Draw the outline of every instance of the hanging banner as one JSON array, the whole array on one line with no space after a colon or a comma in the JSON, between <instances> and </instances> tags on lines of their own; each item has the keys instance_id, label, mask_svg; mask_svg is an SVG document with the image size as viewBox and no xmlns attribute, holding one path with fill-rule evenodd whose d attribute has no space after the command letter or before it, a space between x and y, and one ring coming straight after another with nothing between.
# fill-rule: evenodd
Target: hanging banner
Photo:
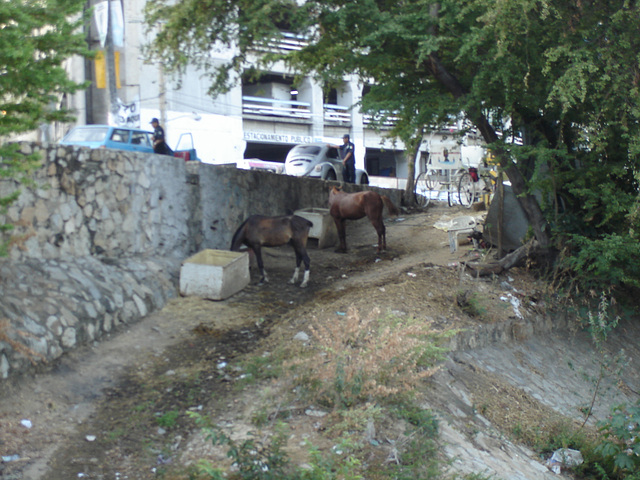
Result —
<instances>
[{"instance_id":1,"label":"hanging banner","mask_svg":"<svg viewBox=\"0 0 640 480\"><path fill-rule=\"evenodd\" d=\"M114 47L120 48L124 47L124 19L122 7L120 0L113 0L109 1L103 1L94 5L94 18L101 47L104 48L107 40L107 33L109 30L109 20L111 23L111 42Z\"/></svg>"},{"instance_id":2,"label":"hanging banner","mask_svg":"<svg viewBox=\"0 0 640 480\"><path fill-rule=\"evenodd\" d=\"M109 7L110 13L111 27L112 43L114 47L120 48L124 47L124 22L122 6L120 0L112 0Z\"/></svg>"},{"instance_id":3,"label":"hanging banner","mask_svg":"<svg viewBox=\"0 0 640 480\"><path fill-rule=\"evenodd\" d=\"M108 29L109 10L107 1L103 1L94 5L94 19L96 24L96 28L98 33L99 41L102 48L105 46Z\"/></svg>"},{"instance_id":4,"label":"hanging banner","mask_svg":"<svg viewBox=\"0 0 640 480\"><path fill-rule=\"evenodd\" d=\"M124 104L119 98L117 99L118 109L116 124L119 126L123 126L133 128L140 128L140 104L139 97L136 95L132 103Z\"/></svg>"}]
</instances>

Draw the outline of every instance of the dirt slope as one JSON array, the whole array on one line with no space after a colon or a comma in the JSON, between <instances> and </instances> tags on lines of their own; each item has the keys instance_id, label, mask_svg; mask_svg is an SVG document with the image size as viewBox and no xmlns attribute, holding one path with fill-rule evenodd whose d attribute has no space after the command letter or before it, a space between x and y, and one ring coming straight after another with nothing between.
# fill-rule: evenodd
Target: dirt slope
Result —
<instances>
[{"instance_id":1,"label":"dirt slope","mask_svg":"<svg viewBox=\"0 0 640 480\"><path fill-rule=\"evenodd\" d=\"M388 252L381 255L375 253L376 234L366 220L347 224L348 254L310 248L312 264L310 287L304 290L286 283L294 268L293 251L287 248L269 249L264 258L271 282L263 286L252 285L226 301L214 302L193 298L175 298L161 311L152 314L138 324L95 345L65 357L55 368L13 389L0 400L0 449L3 457L17 456L0 465L0 478L63 480L74 478L116 478L145 479L215 454L183 412L189 410L206 413L240 433L251 429L250 419L261 412L263 398L256 391L241 395L234 386L241 372L236 366L243 354L259 355L273 350L279 342L291 342L296 333L305 330L312 319L340 316L352 308L368 313L374 308L430 321L440 328L477 326L478 321L493 325L517 321L512 304L504 300L504 281L530 298L543 298L542 287L522 269L513 269L506 277L490 281L473 281L452 264L469 257L472 248L464 246L454 254L450 253L447 232L433 227L436 222L471 212L437 205L425 210L386 220ZM304 414L305 406L290 406L296 438L312 438L320 444L327 441L318 433L317 422ZM460 296L471 290L481 301L482 317L473 319L460 306ZM451 409L449 401L437 395L425 400L425 405ZM456 382L441 376L439 391L443 392ZM444 436L451 440L460 435L443 426ZM546 469L541 468L537 478L546 478ZM488 377L485 383L495 385L495 380ZM20 423L29 419L31 429ZM504 450L504 442L494 448Z\"/></svg>"}]
</instances>

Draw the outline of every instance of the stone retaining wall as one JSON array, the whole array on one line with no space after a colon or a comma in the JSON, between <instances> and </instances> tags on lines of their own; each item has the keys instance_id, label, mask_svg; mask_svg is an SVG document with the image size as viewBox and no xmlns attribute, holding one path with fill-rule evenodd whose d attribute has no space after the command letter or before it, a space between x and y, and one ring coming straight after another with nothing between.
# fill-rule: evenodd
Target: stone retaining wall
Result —
<instances>
[{"instance_id":1,"label":"stone retaining wall","mask_svg":"<svg viewBox=\"0 0 640 480\"><path fill-rule=\"evenodd\" d=\"M0 212L0 223L14 223L9 257L0 258L0 383L49 364L65 352L98 339L116 328L138 320L177 294L180 262L203 248L228 249L234 230L250 214L280 215L290 213L297 209L327 207L328 182L305 178L297 178L260 171L247 171L228 166L209 165L163 156L111 150L28 143L21 143L21 151L25 154L40 152L43 165L33 173L33 187L20 186L10 180L0 180L0 198L20 187L22 194L5 212ZM390 196L395 205L402 205L402 191L370 188ZM360 186L348 185L346 191L359 190Z\"/></svg>"}]
</instances>

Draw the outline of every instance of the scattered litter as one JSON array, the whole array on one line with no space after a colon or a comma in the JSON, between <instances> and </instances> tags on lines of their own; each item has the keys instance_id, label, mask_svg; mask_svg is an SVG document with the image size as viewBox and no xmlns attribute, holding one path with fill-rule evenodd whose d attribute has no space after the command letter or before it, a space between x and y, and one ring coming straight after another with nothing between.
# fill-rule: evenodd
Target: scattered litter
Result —
<instances>
[{"instance_id":1,"label":"scattered litter","mask_svg":"<svg viewBox=\"0 0 640 480\"><path fill-rule=\"evenodd\" d=\"M519 309L520 307L520 301L515 297L511 294L509 293L505 295L507 296L501 296L500 299L501 301L508 302L513 306L514 312L517 317L521 319L524 318L522 314Z\"/></svg>"},{"instance_id":2,"label":"scattered litter","mask_svg":"<svg viewBox=\"0 0 640 480\"><path fill-rule=\"evenodd\" d=\"M547 460L546 464L555 474L560 474L562 467L572 467L580 465L584 462L581 451L567 448L562 448L555 451L549 460Z\"/></svg>"},{"instance_id":3,"label":"scattered litter","mask_svg":"<svg viewBox=\"0 0 640 480\"><path fill-rule=\"evenodd\" d=\"M309 340L309 336L305 332L301 331L294 336L294 340L298 340L304 342L308 342Z\"/></svg>"},{"instance_id":4,"label":"scattered litter","mask_svg":"<svg viewBox=\"0 0 640 480\"><path fill-rule=\"evenodd\" d=\"M33 425L31 421L27 419L23 419L22 421L21 419L21 425L28 429L32 428Z\"/></svg>"},{"instance_id":5,"label":"scattered litter","mask_svg":"<svg viewBox=\"0 0 640 480\"><path fill-rule=\"evenodd\" d=\"M412 272L408 272L407 275L413 278L417 277L417 275L416 274Z\"/></svg>"},{"instance_id":6,"label":"scattered litter","mask_svg":"<svg viewBox=\"0 0 640 480\"><path fill-rule=\"evenodd\" d=\"M336 314L340 316L344 316L347 314L344 312L337 311Z\"/></svg>"},{"instance_id":7,"label":"scattered litter","mask_svg":"<svg viewBox=\"0 0 640 480\"><path fill-rule=\"evenodd\" d=\"M306 416L318 417L323 417L327 415L327 412L320 410L310 409L305 410L305 412Z\"/></svg>"},{"instance_id":8,"label":"scattered litter","mask_svg":"<svg viewBox=\"0 0 640 480\"><path fill-rule=\"evenodd\" d=\"M227 366L227 362L222 361L217 364L217 368L219 369L223 369Z\"/></svg>"},{"instance_id":9,"label":"scattered litter","mask_svg":"<svg viewBox=\"0 0 640 480\"><path fill-rule=\"evenodd\" d=\"M1 458L3 463L8 463L14 461L18 461L20 458L21 457L17 454L13 454L15 455L3 456Z\"/></svg>"},{"instance_id":10,"label":"scattered litter","mask_svg":"<svg viewBox=\"0 0 640 480\"><path fill-rule=\"evenodd\" d=\"M341 278L347 278L349 277L345 274L343 274L342 273Z\"/></svg>"},{"instance_id":11,"label":"scattered litter","mask_svg":"<svg viewBox=\"0 0 640 480\"><path fill-rule=\"evenodd\" d=\"M90 442L94 442L95 441L97 437L94 435L88 435L85 437L86 441Z\"/></svg>"},{"instance_id":12,"label":"scattered litter","mask_svg":"<svg viewBox=\"0 0 640 480\"><path fill-rule=\"evenodd\" d=\"M158 427L157 434L161 436L166 434L166 430L163 428L162 427Z\"/></svg>"},{"instance_id":13,"label":"scattered litter","mask_svg":"<svg viewBox=\"0 0 640 480\"><path fill-rule=\"evenodd\" d=\"M381 261L381 259L380 258L376 258L374 263L377 263Z\"/></svg>"},{"instance_id":14,"label":"scattered litter","mask_svg":"<svg viewBox=\"0 0 640 480\"><path fill-rule=\"evenodd\" d=\"M379 287L379 289L381 292L385 292L386 291L384 287Z\"/></svg>"},{"instance_id":15,"label":"scattered litter","mask_svg":"<svg viewBox=\"0 0 640 480\"><path fill-rule=\"evenodd\" d=\"M457 267L459 266L459 262L452 262L447 265L449 267Z\"/></svg>"}]
</instances>

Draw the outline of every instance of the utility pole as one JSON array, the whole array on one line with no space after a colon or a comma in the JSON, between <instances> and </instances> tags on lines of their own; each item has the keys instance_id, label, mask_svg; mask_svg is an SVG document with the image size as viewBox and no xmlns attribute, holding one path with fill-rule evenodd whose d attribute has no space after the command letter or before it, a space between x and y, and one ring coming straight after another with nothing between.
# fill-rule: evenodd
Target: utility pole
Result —
<instances>
[{"instance_id":1,"label":"utility pole","mask_svg":"<svg viewBox=\"0 0 640 480\"><path fill-rule=\"evenodd\" d=\"M106 53L105 55L106 59L107 87L110 110L113 119L115 120L118 113L117 94L117 88L115 66L115 53L113 41L113 24L111 8L111 0L107 0L107 9L108 25L105 45Z\"/></svg>"}]
</instances>

